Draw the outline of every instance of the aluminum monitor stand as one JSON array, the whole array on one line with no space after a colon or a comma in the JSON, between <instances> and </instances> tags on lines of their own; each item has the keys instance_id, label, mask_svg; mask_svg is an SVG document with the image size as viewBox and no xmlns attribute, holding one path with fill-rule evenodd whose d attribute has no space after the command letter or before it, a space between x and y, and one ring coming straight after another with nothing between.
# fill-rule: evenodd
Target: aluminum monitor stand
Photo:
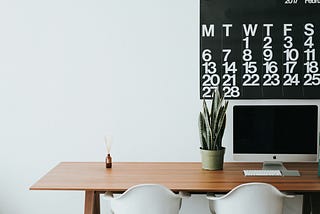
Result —
<instances>
[{"instance_id":1,"label":"aluminum monitor stand","mask_svg":"<svg viewBox=\"0 0 320 214\"><path fill-rule=\"evenodd\" d=\"M300 174L298 170L287 170L283 164L282 162L275 161L271 161L269 162L267 161L263 163L263 168L261 169L266 170L279 170L281 171L283 176L300 176Z\"/></svg>"}]
</instances>

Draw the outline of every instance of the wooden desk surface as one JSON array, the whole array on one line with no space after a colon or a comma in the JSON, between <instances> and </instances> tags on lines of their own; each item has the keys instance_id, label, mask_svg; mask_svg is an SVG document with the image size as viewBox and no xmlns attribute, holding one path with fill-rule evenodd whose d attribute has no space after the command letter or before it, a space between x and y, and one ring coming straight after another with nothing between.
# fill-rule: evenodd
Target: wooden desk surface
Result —
<instances>
[{"instance_id":1,"label":"wooden desk surface","mask_svg":"<svg viewBox=\"0 0 320 214\"><path fill-rule=\"evenodd\" d=\"M156 183L164 185L174 191L187 191L193 193L220 192L226 192L240 184L250 182L266 182L276 186L280 191L303 192L320 192L320 179L317 174L318 163L285 163L286 169L291 169L300 170L301 177L245 177L242 172L243 169L261 169L262 163L225 163L223 171L209 171L201 169L201 163L187 162L121 162L113 163L112 169L106 169L104 163L90 162L62 162L50 171L30 188L32 190L73 190L96 191L107 191L122 192L134 185L144 183Z\"/></svg>"}]
</instances>

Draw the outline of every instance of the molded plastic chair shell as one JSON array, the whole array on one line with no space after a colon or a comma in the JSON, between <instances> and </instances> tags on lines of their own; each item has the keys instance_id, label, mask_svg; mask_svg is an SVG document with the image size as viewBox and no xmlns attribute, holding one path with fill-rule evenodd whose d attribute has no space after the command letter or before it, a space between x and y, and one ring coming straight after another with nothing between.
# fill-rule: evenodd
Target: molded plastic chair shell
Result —
<instances>
[{"instance_id":1,"label":"molded plastic chair shell","mask_svg":"<svg viewBox=\"0 0 320 214\"><path fill-rule=\"evenodd\" d=\"M161 185L155 184L140 184L130 188L118 197L114 198L112 192L107 192L104 194L104 198L110 201L111 209L114 214L170 214L178 214L181 206L182 196L176 194L167 188Z\"/></svg>"},{"instance_id":2,"label":"molded plastic chair shell","mask_svg":"<svg viewBox=\"0 0 320 214\"><path fill-rule=\"evenodd\" d=\"M284 198L293 198L294 196L281 193L278 189L273 186L269 184L263 183L247 183L238 186L233 189L225 195L218 197L207 195L207 197L209 200L209 205L211 213L220 214L282 214L283 210L283 202Z\"/></svg>"}]
</instances>

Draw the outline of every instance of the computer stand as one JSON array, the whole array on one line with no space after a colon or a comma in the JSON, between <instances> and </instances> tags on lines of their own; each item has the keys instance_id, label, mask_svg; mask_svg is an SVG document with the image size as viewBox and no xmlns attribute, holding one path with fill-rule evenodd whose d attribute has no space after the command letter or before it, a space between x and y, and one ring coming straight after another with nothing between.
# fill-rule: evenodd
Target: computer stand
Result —
<instances>
[{"instance_id":1,"label":"computer stand","mask_svg":"<svg viewBox=\"0 0 320 214\"><path fill-rule=\"evenodd\" d=\"M271 161L269 162L267 161L263 163L263 170L280 170L283 176L300 176L300 174L298 170L287 170L283 164L282 162L276 161Z\"/></svg>"}]
</instances>

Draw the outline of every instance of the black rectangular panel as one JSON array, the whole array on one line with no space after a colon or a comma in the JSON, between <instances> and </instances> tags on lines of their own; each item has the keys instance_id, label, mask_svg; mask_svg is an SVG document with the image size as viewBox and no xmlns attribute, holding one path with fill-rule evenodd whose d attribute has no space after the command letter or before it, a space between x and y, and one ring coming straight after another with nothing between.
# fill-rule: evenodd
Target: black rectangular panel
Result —
<instances>
[{"instance_id":1,"label":"black rectangular panel","mask_svg":"<svg viewBox=\"0 0 320 214\"><path fill-rule=\"evenodd\" d=\"M212 89L220 86L224 91L228 99L320 99L320 73L319 69L320 53L320 0L211 0L200 0L200 98L210 98Z\"/></svg>"}]
</instances>

